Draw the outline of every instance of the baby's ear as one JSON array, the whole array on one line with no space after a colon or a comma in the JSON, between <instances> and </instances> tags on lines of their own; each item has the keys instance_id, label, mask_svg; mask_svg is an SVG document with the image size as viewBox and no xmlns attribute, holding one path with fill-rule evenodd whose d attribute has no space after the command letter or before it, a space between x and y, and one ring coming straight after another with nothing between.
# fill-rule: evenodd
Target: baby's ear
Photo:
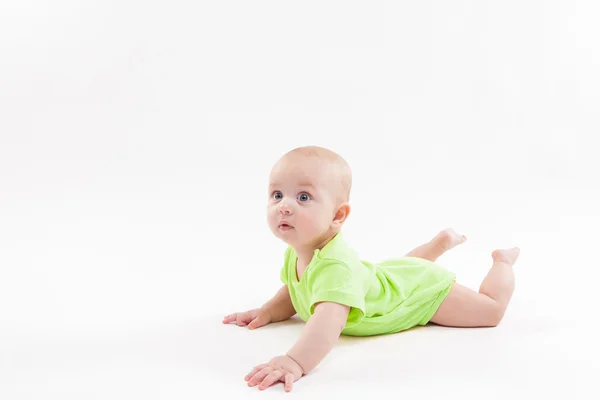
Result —
<instances>
[{"instance_id":1,"label":"baby's ear","mask_svg":"<svg viewBox=\"0 0 600 400\"><path fill-rule=\"evenodd\" d=\"M334 217L333 224L336 227L341 227L348 217L350 213L351 209L351 208L349 204L350 203L344 202L338 208Z\"/></svg>"}]
</instances>

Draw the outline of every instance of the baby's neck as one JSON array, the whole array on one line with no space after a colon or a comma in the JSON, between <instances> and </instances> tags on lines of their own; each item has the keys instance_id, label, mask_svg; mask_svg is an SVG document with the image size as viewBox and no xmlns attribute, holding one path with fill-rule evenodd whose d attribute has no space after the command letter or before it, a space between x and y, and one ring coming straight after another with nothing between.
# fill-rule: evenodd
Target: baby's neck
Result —
<instances>
[{"instance_id":1,"label":"baby's neck","mask_svg":"<svg viewBox=\"0 0 600 400\"><path fill-rule=\"evenodd\" d=\"M297 257L297 272L300 276L311 262L314 256L314 251L317 249L321 249L334 238L337 232L332 232L327 234L324 238L320 239L315 245L299 248L294 249L296 253Z\"/></svg>"},{"instance_id":2,"label":"baby's neck","mask_svg":"<svg viewBox=\"0 0 600 400\"><path fill-rule=\"evenodd\" d=\"M305 271L310 263L312 259L312 255L297 253L296 273L296 277L299 281L301 279Z\"/></svg>"}]
</instances>

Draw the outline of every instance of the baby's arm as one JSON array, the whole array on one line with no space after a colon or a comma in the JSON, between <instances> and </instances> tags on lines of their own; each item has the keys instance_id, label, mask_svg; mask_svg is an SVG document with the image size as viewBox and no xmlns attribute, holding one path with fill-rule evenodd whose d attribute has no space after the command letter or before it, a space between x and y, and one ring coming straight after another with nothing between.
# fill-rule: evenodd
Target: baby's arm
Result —
<instances>
[{"instance_id":1,"label":"baby's arm","mask_svg":"<svg viewBox=\"0 0 600 400\"><path fill-rule=\"evenodd\" d=\"M304 328L300 337L294 346L288 351L286 355L273 358L269 363L258 365L245 377L249 386L257 386L262 390L279 381L285 382L285 391L290 391L294 382L315 368L326 356L334 346L345 326L350 308L340 304L329 302L323 302L316 305L315 310Z\"/></svg>"},{"instance_id":2,"label":"baby's arm","mask_svg":"<svg viewBox=\"0 0 600 400\"><path fill-rule=\"evenodd\" d=\"M316 304L315 311L308 321L299 339L293 347L288 351L287 356L294 360L302 369L304 374L308 373L316 367L326 356L331 350L339 338L342 331L346 324L350 308L347 306L331 302L325 302Z\"/></svg>"},{"instance_id":3,"label":"baby's arm","mask_svg":"<svg viewBox=\"0 0 600 400\"><path fill-rule=\"evenodd\" d=\"M295 310L292 303L287 285L283 285L278 291L275 296L261 307L263 309L271 316L271 322L278 322L286 320L290 318L296 314Z\"/></svg>"}]
</instances>

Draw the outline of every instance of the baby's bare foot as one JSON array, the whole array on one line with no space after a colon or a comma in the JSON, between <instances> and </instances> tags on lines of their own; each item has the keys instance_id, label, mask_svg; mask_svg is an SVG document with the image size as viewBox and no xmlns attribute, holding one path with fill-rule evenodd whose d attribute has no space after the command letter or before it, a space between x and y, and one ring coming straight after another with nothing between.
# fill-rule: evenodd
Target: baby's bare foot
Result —
<instances>
[{"instance_id":1,"label":"baby's bare foot","mask_svg":"<svg viewBox=\"0 0 600 400\"><path fill-rule=\"evenodd\" d=\"M441 248L444 252L449 250L460 244L464 243L466 241L466 237L464 235L460 235L452 229L449 228L442 231L433 239L434 243Z\"/></svg>"},{"instance_id":2,"label":"baby's bare foot","mask_svg":"<svg viewBox=\"0 0 600 400\"><path fill-rule=\"evenodd\" d=\"M492 252L492 257L495 262L500 262L512 265L516 262L518 257L520 253L520 249L517 247L509 249L498 249Z\"/></svg>"}]
</instances>

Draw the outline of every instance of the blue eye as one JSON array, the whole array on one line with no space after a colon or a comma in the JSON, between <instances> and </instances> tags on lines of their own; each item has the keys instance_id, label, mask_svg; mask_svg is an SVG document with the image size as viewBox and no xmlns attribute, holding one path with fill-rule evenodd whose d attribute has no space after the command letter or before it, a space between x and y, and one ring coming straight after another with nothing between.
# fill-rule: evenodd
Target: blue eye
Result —
<instances>
[{"instance_id":1,"label":"blue eye","mask_svg":"<svg viewBox=\"0 0 600 400\"><path fill-rule=\"evenodd\" d=\"M273 193L273 198L276 200L280 200L283 196L281 192L277 191Z\"/></svg>"},{"instance_id":2,"label":"blue eye","mask_svg":"<svg viewBox=\"0 0 600 400\"><path fill-rule=\"evenodd\" d=\"M310 198L309 194L303 193L299 195L298 198L301 202L305 202L309 200Z\"/></svg>"}]
</instances>

